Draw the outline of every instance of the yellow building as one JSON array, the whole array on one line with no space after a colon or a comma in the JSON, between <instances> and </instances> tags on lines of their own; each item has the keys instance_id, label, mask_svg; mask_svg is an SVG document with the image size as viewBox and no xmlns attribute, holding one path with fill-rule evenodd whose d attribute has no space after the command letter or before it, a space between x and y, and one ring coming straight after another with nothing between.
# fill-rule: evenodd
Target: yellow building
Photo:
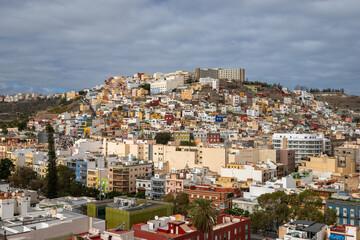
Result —
<instances>
[{"instance_id":1,"label":"yellow building","mask_svg":"<svg viewBox=\"0 0 360 240\"><path fill-rule=\"evenodd\" d=\"M184 79L193 78L195 77L195 73L193 72L179 70L179 71L174 72L166 74L165 76L168 77L172 76L183 75L184 77Z\"/></svg>"},{"instance_id":2,"label":"yellow building","mask_svg":"<svg viewBox=\"0 0 360 240\"><path fill-rule=\"evenodd\" d=\"M144 89L140 89L138 90L137 91L137 97L141 97L149 94L149 91Z\"/></svg>"},{"instance_id":3,"label":"yellow building","mask_svg":"<svg viewBox=\"0 0 360 240\"><path fill-rule=\"evenodd\" d=\"M91 128L89 127L85 128L84 129L84 136L89 137L90 137L91 133Z\"/></svg>"},{"instance_id":4,"label":"yellow building","mask_svg":"<svg viewBox=\"0 0 360 240\"><path fill-rule=\"evenodd\" d=\"M66 98L69 99L74 99L76 96L76 92L74 91L70 92L67 92L66 94Z\"/></svg>"},{"instance_id":5,"label":"yellow building","mask_svg":"<svg viewBox=\"0 0 360 240\"><path fill-rule=\"evenodd\" d=\"M88 169L87 172L87 181L86 186L89 187L97 188L98 182L98 171L95 169Z\"/></svg>"},{"instance_id":6,"label":"yellow building","mask_svg":"<svg viewBox=\"0 0 360 240\"><path fill-rule=\"evenodd\" d=\"M181 93L181 100L192 100L192 91L188 90L182 90Z\"/></svg>"},{"instance_id":7,"label":"yellow building","mask_svg":"<svg viewBox=\"0 0 360 240\"><path fill-rule=\"evenodd\" d=\"M153 113L151 114L150 115L150 119L161 119L161 113Z\"/></svg>"},{"instance_id":8,"label":"yellow building","mask_svg":"<svg viewBox=\"0 0 360 240\"><path fill-rule=\"evenodd\" d=\"M26 167L33 168L34 158L34 154L32 153L29 153L25 154L25 165Z\"/></svg>"},{"instance_id":9,"label":"yellow building","mask_svg":"<svg viewBox=\"0 0 360 240\"><path fill-rule=\"evenodd\" d=\"M141 79L142 81L147 80L153 79L153 75L151 74L147 74L143 73L145 74L141 74Z\"/></svg>"},{"instance_id":10,"label":"yellow building","mask_svg":"<svg viewBox=\"0 0 360 240\"><path fill-rule=\"evenodd\" d=\"M326 155L319 155L321 156L314 157L310 157L306 160L301 160L301 166L299 166L299 170L303 169L308 170L312 170L314 173L314 175L319 174L319 175L323 174L336 173L342 176L343 175L348 175L354 173L355 173L355 162L354 160L353 162L351 158L341 157L330 157Z\"/></svg>"},{"instance_id":11,"label":"yellow building","mask_svg":"<svg viewBox=\"0 0 360 240\"><path fill-rule=\"evenodd\" d=\"M173 133L174 141L182 142L180 141L190 141L190 133L188 132L175 132Z\"/></svg>"},{"instance_id":12,"label":"yellow building","mask_svg":"<svg viewBox=\"0 0 360 240\"><path fill-rule=\"evenodd\" d=\"M89 111L90 109L89 105L85 104L80 104L80 111Z\"/></svg>"},{"instance_id":13,"label":"yellow building","mask_svg":"<svg viewBox=\"0 0 360 240\"><path fill-rule=\"evenodd\" d=\"M234 183L238 182L236 181L238 180L234 177L219 177L217 181L216 180L216 185L220 185L225 188L228 188L233 187Z\"/></svg>"},{"instance_id":14,"label":"yellow building","mask_svg":"<svg viewBox=\"0 0 360 240\"><path fill-rule=\"evenodd\" d=\"M39 175L41 178L45 178L46 176L48 167L44 164L45 165L40 165L39 168L40 172L39 170Z\"/></svg>"}]
</instances>

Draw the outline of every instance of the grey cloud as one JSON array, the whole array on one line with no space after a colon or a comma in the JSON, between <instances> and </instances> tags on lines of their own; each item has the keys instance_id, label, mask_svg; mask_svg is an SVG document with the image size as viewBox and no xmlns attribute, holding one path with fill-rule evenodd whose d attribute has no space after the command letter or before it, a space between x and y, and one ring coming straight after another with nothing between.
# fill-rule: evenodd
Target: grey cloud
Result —
<instances>
[{"instance_id":1,"label":"grey cloud","mask_svg":"<svg viewBox=\"0 0 360 240\"><path fill-rule=\"evenodd\" d=\"M15 1L4 0L0 4L0 93L11 90L7 87L14 83L33 87L34 92L43 88L54 89L79 89L93 86L100 83L109 76L124 74L131 75L137 71L152 73L158 71L192 70L196 67L244 67L249 80L255 80L280 83L291 88L300 83L309 87L328 88L344 88L349 93L360 94L359 68L358 63L360 59L359 29L360 21L360 2L355 0L343 1L330 0L310 1L296 1L280 0L268 1L252 0L196 1L190 0L170 1L131 0L124 1L68 0L49 1L41 0Z\"/></svg>"}]
</instances>

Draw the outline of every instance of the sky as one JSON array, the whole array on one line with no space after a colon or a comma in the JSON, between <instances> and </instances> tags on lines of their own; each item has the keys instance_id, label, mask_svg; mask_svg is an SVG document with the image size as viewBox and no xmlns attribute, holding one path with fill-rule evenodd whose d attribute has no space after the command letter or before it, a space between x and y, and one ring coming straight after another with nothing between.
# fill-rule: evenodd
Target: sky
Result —
<instances>
[{"instance_id":1,"label":"sky","mask_svg":"<svg viewBox=\"0 0 360 240\"><path fill-rule=\"evenodd\" d=\"M196 68L245 68L246 78L251 81L258 81L281 84L292 89L297 85L305 86L309 88L344 88L346 93L360 95L360 0L182 0L25 0L21 1L7 0L0 0L0 94L10 94L20 92L29 92L52 93L93 87L111 76L132 75L137 72L151 73L181 70L192 71Z\"/></svg>"}]
</instances>

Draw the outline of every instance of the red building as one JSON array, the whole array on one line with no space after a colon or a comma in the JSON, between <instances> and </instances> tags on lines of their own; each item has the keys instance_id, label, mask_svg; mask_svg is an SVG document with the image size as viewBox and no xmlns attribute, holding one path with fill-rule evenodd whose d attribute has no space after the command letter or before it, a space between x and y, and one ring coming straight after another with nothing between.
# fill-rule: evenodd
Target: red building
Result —
<instances>
[{"instance_id":1,"label":"red building","mask_svg":"<svg viewBox=\"0 0 360 240\"><path fill-rule=\"evenodd\" d=\"M170 124L174 122L174 116L170 114L166 114L165 116L165 120L168 121L166 122Z\"/></svg>"},{"instance_id":2,"label":"red building","mask_svg":"<svg viewBox=\"0 0 360 240\"><path fill-rule=\"evenodd\" d=\"M203 234L196 230L196 228L192 226L192 224L185 220L184 217L178 215L176 216L164 217L144 223L135 224L133 225L134 237L150 240L168 240L172 239L181 240L189 239L200 240L211 239L217 240L250 239L250 219L242 217L234 217L224 214L219 215L218 223L213 228L213 232L207 234ZM212 238L211 234L215 236Z\"/></svg>"},{"instance_id":3,"label":"red building","mask_svg":"<svg viewBox=\"0 0 360 240\"><path fill-rule=\"evenodd\" d=\"M239 188L229 188L215 187L208 185L192 185L190 186L184 186L184 192L188 194L189 196L189 200L191 201L195 199L202 198L210 200L212 200L216 208L220 210L225 210L232 207L232 199L238 198L242 196L242 194Z\"/></svg>"},{"instance_id":4,"label":"red building","mask_svg":"<svg viewBox=\"0 0 360 240\"><path fill-rule=\"evenodd\" d=\"M221 138L220 137L220 133L207 133L207 142L212 143L220 143Z\"/></svg>"}]
</instances>

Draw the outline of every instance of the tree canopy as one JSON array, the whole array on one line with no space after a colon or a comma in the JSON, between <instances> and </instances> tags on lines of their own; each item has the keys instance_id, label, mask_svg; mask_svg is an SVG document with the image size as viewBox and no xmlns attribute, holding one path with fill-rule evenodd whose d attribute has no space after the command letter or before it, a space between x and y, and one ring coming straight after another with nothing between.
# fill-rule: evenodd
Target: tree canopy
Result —
<instances>
[{"instance_id":1,"label":"tree canopy","mask_svg":"<svg viewBox=\"0 0 360 240\"><path fill-rule=\"evenodd\" d=\"M252 227L255 231L260 230L263 232L270 231L278 231L279 226L285 223L291 219L314 221L330 225L336 223L336 212L332 209L327 209L322 213L322 199L316 193L309 190L306 190L298 194L293 194L287 195L284 191L279 191L272 193L262 194L258 199L258 204L254 212L250 215Z\"/></svg>"},{"instance_id":2,"label":"tree canopy","mask_svg":"<svg viewBox=\"0 0 360 240\"><path fill-rule=\"evenodd\" d=\"M12 174L10 173L15 170L14 169L15 166L11 160L7 158L0 160L0 179L8 179L8 177Z\"/></svg>"},{"instance_id":3,"label":"tree canopy","mask_svg":"<svg viewBox=\"0 0 360 240\"><path fill-rule=\"evenodd\" d=\"M198 199L193 200L192 205L189 212L190 221L196 229L202 233L208 233L213 229L213 225L217 224L219 215L213 204L213 201L200 198Z\"/></svg>"},{"instance_id":4,"label":"tree canopy","mask_svg":"<svg viewBox=\"0 0 360 240\"><path fill-rule=\"evenodd\" d=\"M46 196L49 198L56 198L58 195L58 177L57 173L56 160L55 147L54 138L53 133L54 135L54 130L50 124L49 123L47 127L48 139L48 166L46 178Z\"/></svg>"},{"instance_id":5,"label":"tree canopy","mask_svg":"<svg viewBox=\"0 0 360 240\"><path fill-rule=\"evenodd\" d=\"M190 202L188 194L187 194L183 192L178 193L175 195L174 193L170 192L163 197L163 201L173 203L174 207L174 214L179 214L187 216L188 214L188 210L190 206Z\"/></svg>"},{"instance_id":6,"label":"tree canopy","mask_svg":"<svg viewBox=\"0 0 360 240\"><path fill-rule=\"evenodd\" d=\"M32 187L34 181L38 180L39 178L36 172L32 169L24 166L20 166L8 179L11 185L12 185L15 187L37 190Z\"/></svg>"},{"instance_id":7,"label":"tree canopy","mask_svg":"<svg viewBox=\"0 0 360 240\"><path fill-rule=\"evenodd\" d=\"M170 139L171 137L170 133L166 132L160 132L162 133L157 133L155 137L156 143L158 144L162 144L166 145Z\"/></svg>"}]
</instances>

